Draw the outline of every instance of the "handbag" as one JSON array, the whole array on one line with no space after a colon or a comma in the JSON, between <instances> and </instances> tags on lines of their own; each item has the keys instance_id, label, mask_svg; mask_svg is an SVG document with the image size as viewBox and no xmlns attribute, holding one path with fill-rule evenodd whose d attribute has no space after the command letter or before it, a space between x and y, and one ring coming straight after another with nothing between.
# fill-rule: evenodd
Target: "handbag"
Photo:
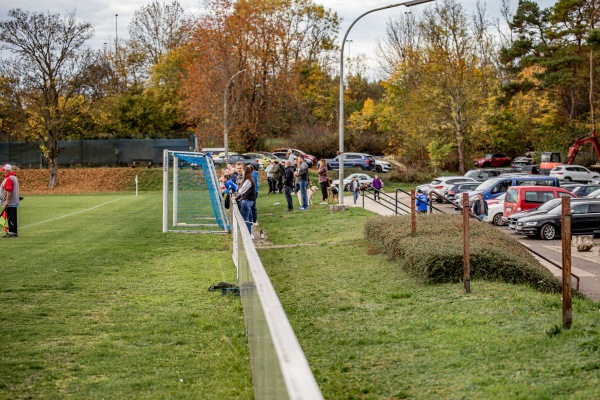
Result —
<instances>
[{"instance_id":1,"label":"handbag","mask_svg":"<svg viewBox=\"0 0 600 400\"><path fill-rule=\"evenodd\" d=\"M230 194L227 194L225 198L224 205L226 209L229 209L231 204Z\"/></svg>"}]
</instances>

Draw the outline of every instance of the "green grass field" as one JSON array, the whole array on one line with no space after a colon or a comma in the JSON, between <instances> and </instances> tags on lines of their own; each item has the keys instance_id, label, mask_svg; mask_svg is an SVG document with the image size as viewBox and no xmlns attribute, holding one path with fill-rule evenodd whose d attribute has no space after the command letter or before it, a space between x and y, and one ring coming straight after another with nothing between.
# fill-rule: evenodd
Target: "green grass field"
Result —
<instances>
[{"instance_id":1,"label":"green grass field","mask_svg":"<svg viewBox=\"0 0 600 400\"><path fill-rule=\"evenodd\" d=\"M253 399L249 356L240 299L205 290L218 281L235 281L235 268L231 260L231 237L224 235L162 234L161 229L161 199L158 193L135 196L125 194L78 196L27 196L19 211L19 239L1 239L3 259L0 268L0 398L153 399ZM258 251L326 399L600 399L600 304L575 297L572 330L561 330L561 295L544 294L528 287L472 280L470 295L465 295L461 284L421 285L372 248L364 237L364 222L372 214L359 208L332 214L327 206L315 205L305 212L286 213L284 195L268 196L263 192L259 198L259 222L268 237Z\"/></svg>"},{"instance_id":2,"label":"green grass field","mask_svg":"<svg viewBox=\"0 0 600 400\"><path fill-rule=\"evenodd\" d=\"M391 261L370 246L364 236L364 221L371 215L367 211L354 208L342 213L331 213L326 206L314 205L304 212L284 213L283 195L260 197L259 219L270 243L258 251L326 399L600 399L600 304L579 298L574 299L572 330L562 330L561 294L543 294L529 287L474 279L471 283L472 294L465 295L462 283L434 285L419 284Z\"/></svg>"},{"instance_id":3,"label":"green grass field","mask_svg":"<svg viewBox=\"0 0 600 400\"><path fill-rule=\"evenodd\" d=\"M162 234L161 229L161 194L144 194L137 197L128 194L60 196L27 196L19 209L19 239L2 239L2 260L0 264L0 398L157 399L253 399L249 357L239 297L223 296L217 292L208 292L206 288L219 281L235 281L236 272L231 257L231 238L225 235Z\"/></svg>"}]
</instances>

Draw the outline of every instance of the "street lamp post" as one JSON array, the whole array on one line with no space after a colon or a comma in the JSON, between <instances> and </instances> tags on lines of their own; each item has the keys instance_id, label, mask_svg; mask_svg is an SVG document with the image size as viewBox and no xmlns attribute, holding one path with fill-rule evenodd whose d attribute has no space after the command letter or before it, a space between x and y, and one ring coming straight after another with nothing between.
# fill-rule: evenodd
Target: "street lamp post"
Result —
<instances>
[{"instance_id":1,"label":"street lamp post","mask_svg":"<svg viewBox=\"0 0 600 400\"><path fill-rule=\"evenodd\" d=\"M342 41L340 59L340 98L339 121L339 193L338 200L340 205L343 204L344 190L344 185L343 181L344 175L344 93L344 71L343 67L344 63L344 48L349 33L353 26L363 17L374 12L401 6L410 7L436 0L412 0L404 2L373 9L364 13L354 20L347 30Z\"/></svg>"},{"instance_id":2,"label":"street lamp post","mask_svg":"<svg viewBox=\"0 0 600 400\"><path fill-rule=\"evenodd\" d=\"M229 89L232 82L235 77L240 74L246 71L245 69L237 72L231 76L226 85L224 93L224 116L223 120L224 130L224 141L225 163L225 168L229 164L228 151L228 129L229 131L228 122L228 114L227 109Z\"/></svg>"}]
</instances>

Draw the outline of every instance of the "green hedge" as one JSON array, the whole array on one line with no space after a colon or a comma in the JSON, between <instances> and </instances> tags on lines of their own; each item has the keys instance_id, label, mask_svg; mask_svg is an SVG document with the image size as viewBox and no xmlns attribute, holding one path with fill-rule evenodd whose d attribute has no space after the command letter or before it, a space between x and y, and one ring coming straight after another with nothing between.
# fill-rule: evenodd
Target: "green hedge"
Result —
<instances>
[{"instance_id":1,"label":"green hedge","mask_svg":"<svg viewBox=\"0 0 600 400\"><path fill-rule=\"evenodd\" d=\"M411 223L410 216L401 216L389 217L379 216L368 219L365 224L365 235L369 241L379 248L392 259L397 260L401 267L413 275L421 282L430 283L461 282L463 277L462 216L439 214L418 215L416 236L411 236ZM469 227L470 233L470 263L471 279L483 279L493 281L501 281L518 284L526 284L546 292L556 292L561 290L561 283L527 251L515 240L488 224L471 219Z\"/></svg>"}]
</instances>

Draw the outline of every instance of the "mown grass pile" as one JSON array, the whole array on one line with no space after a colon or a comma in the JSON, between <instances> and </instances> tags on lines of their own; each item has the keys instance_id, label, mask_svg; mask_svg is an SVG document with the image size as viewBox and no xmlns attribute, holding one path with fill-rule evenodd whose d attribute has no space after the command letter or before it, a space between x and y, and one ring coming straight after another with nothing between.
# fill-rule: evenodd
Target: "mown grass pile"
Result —
<instances>
[{"instance_id":1,"label":"mown grass pile","mask_svg":"<svg viewBox=\"0 0 600 400\"><path fill-rule=\"evenodd\" d=\"M416 236L411 235L411 216L385 217L372 217L365 222L365 236L391 258L398 261L402 268L424 283L437 283L460 282L463 278L463 269L462 216L455 216L439 214L418 215ZM561 290L560 282L515 240L487 224L471 219L469 224L470 240L470 270L472 279L481 279L519 284L526 284L544 291L552 292Z\"/></svg>"}]
</instances>

